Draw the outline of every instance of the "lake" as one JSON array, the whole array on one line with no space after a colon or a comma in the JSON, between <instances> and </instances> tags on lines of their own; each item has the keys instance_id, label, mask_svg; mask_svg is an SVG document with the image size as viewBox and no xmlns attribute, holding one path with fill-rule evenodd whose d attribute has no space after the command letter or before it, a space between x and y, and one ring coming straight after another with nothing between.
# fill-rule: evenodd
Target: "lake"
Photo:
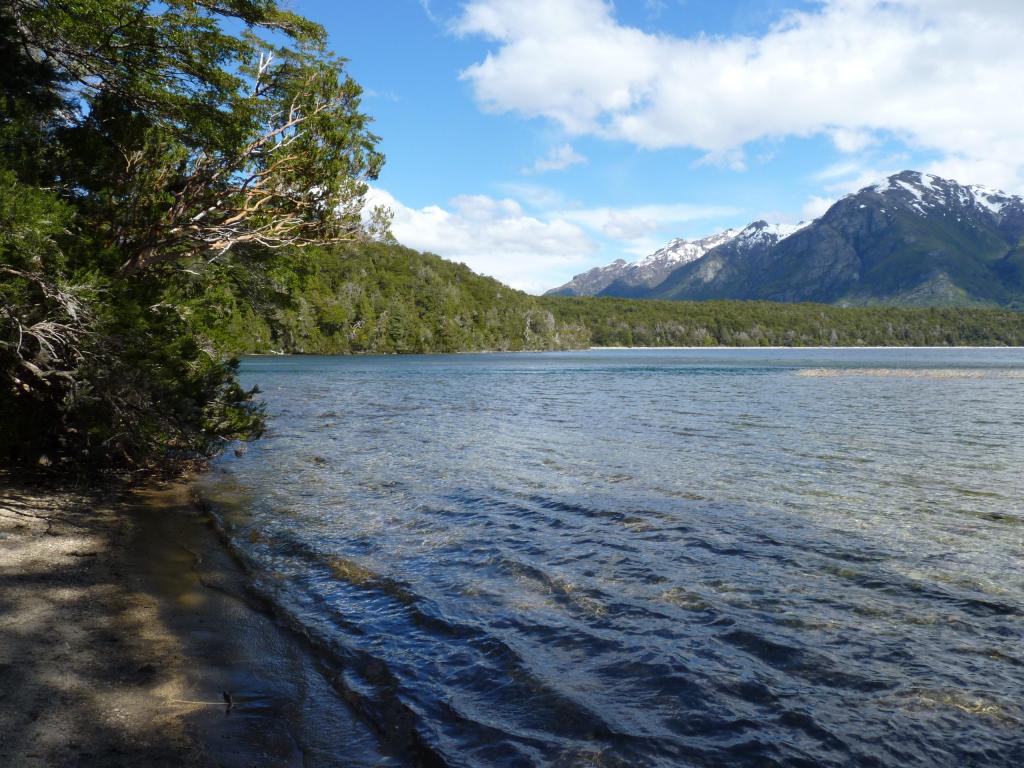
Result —
<instances>
[{"instance_id":1,"label":"lake","mask_svg":"<svg viewBox=\"0 0 1024 768\"><path fill-rule=\"evenodd\" d=\"M396 761L457 766L1021 765L1024 752L1024 349L712 349L389 357L252 357L242 361L242 382L260 387L270 417L268 434L239 457L229 452L201 483L263 594L318 647L336 689L396 745Z\"/></svg>"}]
</instances>

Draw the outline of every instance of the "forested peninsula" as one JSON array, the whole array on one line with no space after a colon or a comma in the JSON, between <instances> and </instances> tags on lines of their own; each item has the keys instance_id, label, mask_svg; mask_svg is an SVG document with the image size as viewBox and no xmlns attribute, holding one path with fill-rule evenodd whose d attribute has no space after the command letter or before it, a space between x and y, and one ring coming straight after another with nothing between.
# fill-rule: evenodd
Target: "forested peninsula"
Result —
<instances>
[{"instance_id":1,"label":"forested peninsula","mask_svg":"<svg viewBox=\"0 0 1024 768\"><path fill-rule=\"evenodd\" d=\"M311 249L298 256L284 273L270 274L226 268L214 286L179 298L224 353L298 353L309 354L424 353L579 349L594 346L1011 346L1024 345L1024 313L997 309L868 307L847 308L830 305L740 301L683 302L587 297L530 296L437 256L387 244L352 244L328 249Z\"/></svg>"}]
</instances>

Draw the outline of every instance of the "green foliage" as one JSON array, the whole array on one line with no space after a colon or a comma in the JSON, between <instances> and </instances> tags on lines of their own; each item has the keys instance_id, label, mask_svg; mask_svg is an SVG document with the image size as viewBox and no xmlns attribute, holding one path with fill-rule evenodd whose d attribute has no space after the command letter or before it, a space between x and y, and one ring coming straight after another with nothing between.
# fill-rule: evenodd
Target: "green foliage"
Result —
<instances>
[{"instance_id":1,"label":"green foliage","mask_svg":"<svg viewBox=\"0 0 1024 768\"><path fill-rule=\"evenodd\" d=\"M13 0L0 5L0 304L0 459L137 466L168 455L208 454L226 439L252 436L261 430L261 413L236 383L234 363L218 350L244 329L248 315L280 301L279 291L253 287L235 313L213 308L218 293L228 307L235 296L217 283L233 270L293 284L287 265L267 252L295 253L304 246L366 237L362 207L367 180L375 178L383 161L359 104L360 87L344 74L344 62L325 50L323 29L267 0L77 0L57 3ZM178 301L191 294L207 295L208 318ZM379 211L372 219L379 229L387 220Z\"/></svg>"},{"instance_id":2,"label":"green foliage","mask_svg":"<svg viewBox=\"0 0 1024 768\"><path fill-rule=\"evenodd\" d=\"M307 251L300 262L290 258L284 265L266 259L245 269L224 269L219 280L188 285L178 299L207 334L230 353L275 351L319 354L378 353L419 353L488 350L563 349L584 346L589 342L581 328L556 323L552 314L533 297L476 274L463 265L394 245L364 243Z\"/></svg>"},{"instance_id":3,"label":"green foliage","mask_svg":"<svg viewBox=\"0 0 1024 768\"><path fill-rule=\"evenodd\" d=\"M62 258L56 242L70 224L74 211L51 192L20 183L14 172L0 166L0 263L20 269L56 270L62 266ZM0 285L0 292L4 289L5 285Z\"/></svg>"},{"instance_id":4,"label":"green foliage","mask_svg":"<svg viewBox=\"0 0 1024 768\"><path fill-rule=\"evenodd\" d=\"M987 309L844 308L831 305L733 301L685 302L582 297L533 297L471 272L468 267L398 246L362 244L306 251L303 259L269 257L240 269L239 265L221 267L218 279L187 284L175 302L189 311L191 319L226 353L275 352L319 354L449 352L487 350L543 350L585 348L592 346L703 346L1024 345L1024 313Z\"/></svg>"},{"instance_id":5,"label":"green foliage","mask_svg":"<svg viewBox=\"0 0 1024 768\"><path fill-rule=\"evenodd\" d=\"M558 323L566 323L586 328L594 346L925 346L970 345L1024 346L1024 314L1006 310L950 308L839 307L830 305L742 301L678 302L585 297L573 298L551 296L538 301L552 313Z\"/></svg>"},{"instance_id":6,"label":"green foliage","mask_svg":"<svg viewBox=\"0 0 1024 768\"><path fill-rule=\"evenodd\" d=\"M531 297L441 258L369 241L386 233L386 211L363 212L364 193L384 162L360 105L360 87L344 74L344 62L325 50L323 29L267 0L7 0L0 7L0 283L0 460L137 467L170 457L208 455L229 439L256 436L263 416L237 382L231 355L244 352L393 353L576 348L594 345L1024 344L1021 314L993 311L864 309L732 302L701 304ZM1018 252L996 266L1020 284L1022 262Z\"/></svg>"},{"instance_id":7,"label":"green foliage","mask_svg":"<svg viewBox=\"0 0 1024 768\"><path fill-rule=\"evenodd\" d=\"M12 70L25 71L24 59L45 61L45 69L34 73L57 102L45 123L33 122L34 133L43 133L57 149L24 171L78 203L90 220L88 235L97 254L123 259L118 265L98 261L99 268L130 274L158 263L216 254L247 244L276 247L344 240L360 234L365 180L375 178L383 162L359 105L360 87L343 73L344 62L325 51L323 29L277 8L274 2L241 0L214 3L191 0L80 0L74 3L38 3L33 0L15 0L0 27L15 39L0 48L14 59ZM250 24L250 30L238 36L224 31L225 20ZM283 34L289 45L275 45L259 37L254 30ZM25 144L27 131L8 129ZM5 96L9 103L25 101L13 92ZM21 113L39 115L27 106Z\"/></svg>"}]
</instances>

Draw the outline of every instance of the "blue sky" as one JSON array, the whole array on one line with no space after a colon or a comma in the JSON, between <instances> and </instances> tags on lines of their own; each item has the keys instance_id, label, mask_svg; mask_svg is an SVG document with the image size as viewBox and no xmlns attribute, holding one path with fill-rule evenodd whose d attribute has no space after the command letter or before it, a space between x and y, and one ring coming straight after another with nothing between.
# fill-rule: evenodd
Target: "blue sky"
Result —
<instances>
[{"instance_id":1,"label":"blue sky","mask_svg":"<svg viewBox=\"0 0 1024 768\"><path fill-rule=\"evenodd\" d=\"M395 235L407 245L440 254L533 293L552 287L593 266L645 255L675 237L695 237L762 218L787 224L819 215L829 202L888 173L910 167L1020 192L1023 184L1024 155L1021 38L1024 33L1024 4L1013 0L827 0L618 0L381 0L341 3L324 0L292 0L293 9L325 25L334 51L350 59L349 71L366 90L364 102L388 160L373 197L395 210Z\"/></svg>"}]
</instances>

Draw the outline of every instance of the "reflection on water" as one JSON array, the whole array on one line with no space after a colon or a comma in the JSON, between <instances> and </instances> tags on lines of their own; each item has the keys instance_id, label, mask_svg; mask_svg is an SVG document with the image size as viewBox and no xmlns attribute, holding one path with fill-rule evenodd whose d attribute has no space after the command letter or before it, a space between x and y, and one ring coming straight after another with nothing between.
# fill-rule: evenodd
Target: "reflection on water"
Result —
<instances>
[{"instance_id":1,"label":"reflection on water","mask_svg":"<svg viewBox=\"0 0 1024 768\"><path fill-rule=\"evenodd\" d=\"M895 765L1016 765L1024 761L1024 508L1024 350L625 350L581 353L383 358L250 358L243 364L243 379L262 388L272 416L270 433L241 457L226 456L205 484L257 575L257 585L335 661L339 683L370 721L429 761L462 766Z\"/></svg>"}]
</instances>

